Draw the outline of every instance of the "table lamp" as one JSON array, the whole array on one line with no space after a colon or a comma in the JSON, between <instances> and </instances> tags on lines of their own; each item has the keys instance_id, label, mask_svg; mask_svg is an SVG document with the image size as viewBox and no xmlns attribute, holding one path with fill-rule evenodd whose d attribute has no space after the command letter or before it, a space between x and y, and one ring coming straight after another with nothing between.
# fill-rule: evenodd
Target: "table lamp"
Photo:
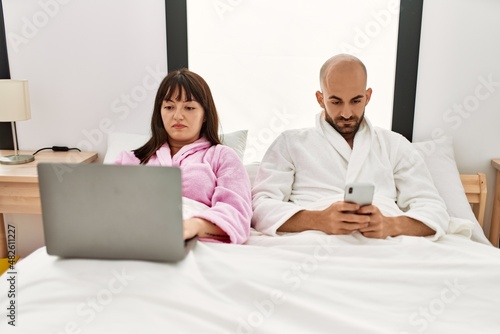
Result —
<instances>
[{"instance_id":1,"label":"table lamp","mask_svg":"<svg viewBox=\"0 0 500 334\"><path fill-rule=\"evenodd\" d=\"M0 81L0 122L11 122L14 147L14 155L6 156L0 156L0 163L13 165L27 163L35 160L33 155L19 155L18 152L17 136L16 121L27 120L31 118L28 84L28 80L17 80L5 79Z\"/></svg>"}]
</instances>

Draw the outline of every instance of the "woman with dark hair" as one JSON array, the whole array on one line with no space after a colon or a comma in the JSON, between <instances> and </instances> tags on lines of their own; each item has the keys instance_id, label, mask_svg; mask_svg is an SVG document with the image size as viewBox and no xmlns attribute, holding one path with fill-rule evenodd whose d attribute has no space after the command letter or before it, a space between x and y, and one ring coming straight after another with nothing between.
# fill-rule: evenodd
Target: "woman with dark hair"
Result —
<instances>
[{"instance_id":1,"label":"woman with dark hair","mask_svg":"<svg viewBox=\"0 0 500 334\"><path fill-rule=\"evenodd\" d=\"M252 212L251 192L249 180L242 162L235 152L230 148L221 144L218 131L219 121L217 112L209 86L201 76L186 69L170 72L160 84L155 100L151 123L152 136L143 146L135 150L122 152L114 163L126 165L137 164L163 166L175 166L181 168L183 196L205 205L206 209L184 220L184 238L188 239L195 236L224 242L243 243L248 239Z\"/></svg>"}]
</instances>

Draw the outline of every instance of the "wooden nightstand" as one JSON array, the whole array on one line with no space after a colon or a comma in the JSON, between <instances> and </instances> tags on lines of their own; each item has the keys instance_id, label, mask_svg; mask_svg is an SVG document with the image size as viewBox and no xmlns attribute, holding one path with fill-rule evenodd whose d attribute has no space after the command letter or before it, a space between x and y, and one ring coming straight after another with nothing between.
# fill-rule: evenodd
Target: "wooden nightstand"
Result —
<instances>
[{"instance_id":1,"label":"wooden nightstand","mask_svg":"<svg viewBox=\"0 0 500 334\"><path fill-rule=\"evenodd\" d=\"M496 176L494 197L493 208L490 229L490 236L489 240L495 247L499 246L500 222L500 159L493 159L491 162L493 167L496 169Z\"/></svg>"},{"instance_id":2,"label":"wooden nightstand","mask_svg":"<svg viewBox=\"0 0 500 334\"><path fill-rule=\"evenodd\" d=\"M41 205L38 184L38 178L36 165L41 162L89 163L97 160L97 153L93 152L84 152L72 151L64 152L42 151L35 155L35 161L29 163L16 165L6 165L0 164L0 258L5 258L7 255L7 242L3 217L3 213L41 214ZM0 150L0 156L11 155L15 152L11 150ZM26 151L20 151L19 154L31 154L34 152Z\"/></svg>"}]
</instances>

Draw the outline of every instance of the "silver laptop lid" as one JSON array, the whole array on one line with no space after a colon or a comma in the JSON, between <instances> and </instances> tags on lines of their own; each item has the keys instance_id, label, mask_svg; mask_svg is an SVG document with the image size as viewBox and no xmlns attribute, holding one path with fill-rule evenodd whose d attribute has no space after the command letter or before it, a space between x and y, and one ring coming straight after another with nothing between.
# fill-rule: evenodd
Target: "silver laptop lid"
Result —
<instances>
[{"instance_id":1,"label":"silver laptop lid","mask_svg":"<svg viewBox=\"0 0 500 334\"><path fill-rule=\"evenodd\" d=\"M114 165L50 163L39 163L38 171L45 243L49 254L65 257L121 259L133 259L157 261L178 261L184 258L186 252L183 238L181 174L180 169L176 167L130 166Z\"/></svg>"}]
</instances>

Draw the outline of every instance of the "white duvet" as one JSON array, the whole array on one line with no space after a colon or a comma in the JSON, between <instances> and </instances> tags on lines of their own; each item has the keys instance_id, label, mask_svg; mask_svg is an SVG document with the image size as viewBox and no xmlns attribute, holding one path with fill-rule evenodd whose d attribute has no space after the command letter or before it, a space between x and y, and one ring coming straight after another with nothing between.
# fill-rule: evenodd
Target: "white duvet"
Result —
<instances>
[{"instance_id":1,"label":"white duvet","mask_svg":"<svg viewBox=\"0 0 500 334\"><path fill-rule=\"evenodd\" d=\"M16 328L8 325L7 310L8 273L0 278L1 333L385 333L498 333L500 328L500 250L471 241L461 236L446 236L435 242L423 238L401 237L384 240L368 239L357 233L347 236L328 236L314 231L277 237L261 236L254 232L246 246L198 242L194 250L181 263L171 264L137 261L122 261L63 259L47 255L44 247L17 264Z\"/></svg>"},{"instance_id":2,"label":"white duvet","mask_svg":"<svg viewBox=\"0 0 500 334\"><path fill-rule=\"evenodd\" d=\"M359 233L343 236L330 236L314 231L272 237L253 232L246 245L199 242L184 260L174 264L132 261L61 259L47 254L44 247L15 265L16 278L15 297L9 296L10 285L9 272L0 277L0 333L261 333L500 333L500 250L472 241L462 235L447 235L436 241L418 237L399 237L382 240L365 238ZM204 208L184 201L185 218ZM9 324L9 304L15 300L15 327Z\"/></svg>"}]
</instances>

